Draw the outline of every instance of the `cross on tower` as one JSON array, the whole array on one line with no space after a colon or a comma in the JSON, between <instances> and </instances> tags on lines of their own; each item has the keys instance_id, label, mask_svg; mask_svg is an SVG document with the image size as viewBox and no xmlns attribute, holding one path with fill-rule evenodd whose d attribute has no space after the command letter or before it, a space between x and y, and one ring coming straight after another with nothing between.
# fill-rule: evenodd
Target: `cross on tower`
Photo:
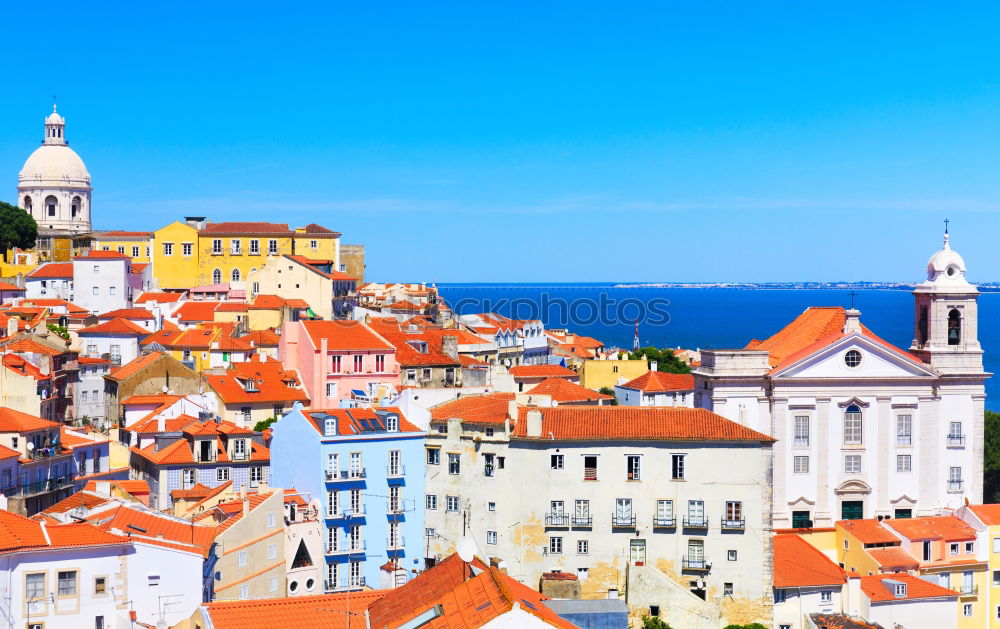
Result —
<instances>
[{"instance_id":1,"label":"cross on tower","mask_svg":"<svg viewBox=\"0 0 1000 629\"><path fill-rule=\"evenodd\" d=\"M851 309L853 310L855 307L855 298L858 294L856 291L852 290L849 294L851 298Z\"/></svg>"},{"instance_id":2,"label":"cross on tower","mask_svg":"<svg viewBox=\"0 0 1000 629\"><path fill-rule=\"evenodd\" d=\"M950 220L946 218L945 220L944 218L945 228L945 234L949 234L948 227Z\"/></svg>"}]
</instances>

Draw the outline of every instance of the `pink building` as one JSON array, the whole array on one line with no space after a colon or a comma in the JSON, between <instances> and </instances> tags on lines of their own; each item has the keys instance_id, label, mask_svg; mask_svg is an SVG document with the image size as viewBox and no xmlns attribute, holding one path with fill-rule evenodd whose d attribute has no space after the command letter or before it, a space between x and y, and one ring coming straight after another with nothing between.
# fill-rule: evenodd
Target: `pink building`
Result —
<instances>
[{"instance_id":1,"label":"pink building","mask_svg":"<svg viewBox=\"0 0 1000 629\"><path fill-rule=\"evenodd\" d=\"M287 323L284 327L279 346L279 358L287 368L298 370L309 396L313 408L340 408L342 400L358 399L358 392L370 398L378 398L399 382L399 375L395 347L384 338L359 321L308 320Z\"/></svg>"}]
</instances>

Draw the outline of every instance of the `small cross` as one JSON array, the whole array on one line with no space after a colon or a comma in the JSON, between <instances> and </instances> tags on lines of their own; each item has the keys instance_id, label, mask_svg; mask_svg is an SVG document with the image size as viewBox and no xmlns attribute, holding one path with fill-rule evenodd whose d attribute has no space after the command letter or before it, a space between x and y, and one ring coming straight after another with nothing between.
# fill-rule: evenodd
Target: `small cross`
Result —
<instances>
[{"instance_id":1,"label":"small cross","mask_svg":"<svg viewBox=\"0 0 1000 629\"><path fill-rule=\"evenodd\" d=\"M945 220L944 218L945 228L945 234L949 234L948 227L950 220L946 218Z\"/></svg>"},{"instance_id":2,"label":"small cross","mask_svg":"<svg viewBox=\"0 0 1000 629\"><path fill-rule=\"evenodd\" d=\"M853 310L855 307L855 297L859 294L855 291L853 290L848 294L850 294L851 300L851 309Z\"/></svg>"}]
</instances>

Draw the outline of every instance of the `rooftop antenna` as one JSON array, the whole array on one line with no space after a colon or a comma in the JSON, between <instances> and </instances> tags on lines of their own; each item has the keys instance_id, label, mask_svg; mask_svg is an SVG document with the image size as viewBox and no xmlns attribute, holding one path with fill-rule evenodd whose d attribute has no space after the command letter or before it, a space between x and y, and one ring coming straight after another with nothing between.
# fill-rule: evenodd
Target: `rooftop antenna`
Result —
<instances>
[{"instance_id":1,"label":"rooftop antenna","mask_svg":"<svg viewBox=\"0 0 1000 629\"><path fill-rule=\"evenodd\" d=\"M851 298L851 310L855 310L855 297L859 295L858 294L855 290L852 290L849 294Z\"/></svg>"},{"instance_id":2,"label":"rooftop antenna","mask_svg":"<svg viewBox=\"0 0 1000 629\"><path fill-rule=\"evenodd\" d=\"M634 322L635 328L634 333L633 346L633 350L637 352L640 348L639 333L639 320L637 317Z\"/></svg>"}]
</instances>

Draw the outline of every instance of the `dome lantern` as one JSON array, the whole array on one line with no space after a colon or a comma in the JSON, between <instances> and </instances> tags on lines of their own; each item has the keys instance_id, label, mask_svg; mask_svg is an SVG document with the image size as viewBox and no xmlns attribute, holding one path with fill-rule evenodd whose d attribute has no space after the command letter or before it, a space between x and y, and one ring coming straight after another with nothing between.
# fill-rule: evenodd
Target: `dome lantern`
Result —
<instances>
[{"instance_id":1,"label":"dome lantern","mask_svg":"<svg viewBox=\"0 0 1000 629\"><path fill-rule=\"evenodd\" d=\"M64 136L65 120L57 111L56 104L53 104L53 111L45 120L45 137L42 144L69 145Z\"/></svg>"}]
</instances>

